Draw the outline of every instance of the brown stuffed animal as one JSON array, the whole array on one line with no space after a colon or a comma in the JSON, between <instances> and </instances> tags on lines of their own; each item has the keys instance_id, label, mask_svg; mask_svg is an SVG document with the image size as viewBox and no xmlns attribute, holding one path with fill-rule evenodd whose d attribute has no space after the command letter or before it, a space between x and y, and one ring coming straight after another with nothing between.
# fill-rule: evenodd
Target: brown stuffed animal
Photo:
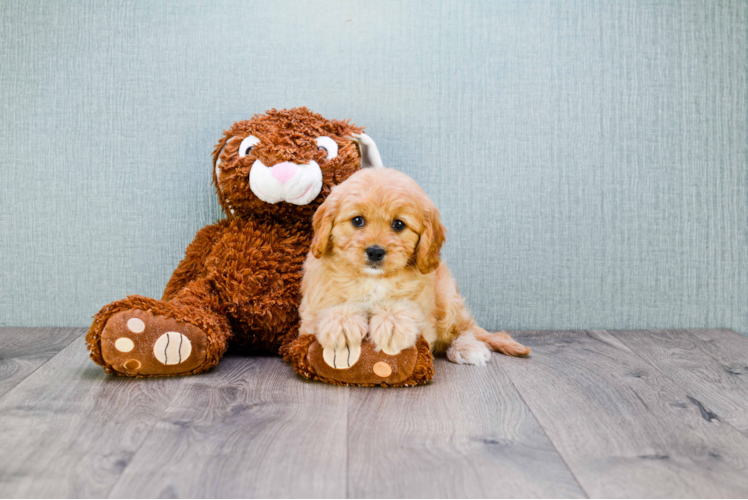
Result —
<instances>
[{"instance_id":1,"label":"brown stuffed animal","mask_svg":"<svg viewBox=\"0 0 748 500\"><path fill-rule=\"evenodd\" d=\"M214 151L214 184L227 218L200 230L186 251L186 256L174 272L160 301L136 295L104 306L96 315L86 338L91 358L109 373L139 377L195 374L216 366L230 342L274 352L297 337L299 296L302 268L312 237L312 216L334 185L339 184L365 164L380 165L381 160L373 142L357 127L346 121L328 120L304 108L278 111L274 110L234 124L224 135ZM378 362L375 353L371 369ZM338 370L344 380L346 370ZM400 371L411 369L407 363Z\"/></svg>"}]
</instances>

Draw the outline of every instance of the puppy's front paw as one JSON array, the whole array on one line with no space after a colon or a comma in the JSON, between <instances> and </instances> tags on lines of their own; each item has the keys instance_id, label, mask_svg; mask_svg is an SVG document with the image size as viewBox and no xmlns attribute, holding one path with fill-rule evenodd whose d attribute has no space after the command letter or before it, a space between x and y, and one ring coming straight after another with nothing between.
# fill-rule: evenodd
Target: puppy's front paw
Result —
<instances>
[{"instance_id":1,"label":"puppy's front paw","mask_svg":"<svg viewBox=\"0 0 748 500\"><path fill-rule=\"evenodd\" d=\"M396 304L374 311L369 324L369 336L378 349L387 354L395 355L405 349L414 346L420 332L420 322L421 316L418 310L408 304Z\"/></svg>"},{"instance_id":2,"label":"puppy's front paw","mask_svg":"<svg viewBox=\"0 0 748 500\"><path fill-rule=\"evenodd\" d=\"M316 335L318 341L323 348L323 356L328 365L338 369L348 368L357 362L360 355L361 344L368 331L367 319L363 314L341 307L327 309L320 313Z\"/></svg>"},{"instance_id":3,"label":"puppy's front paw","mask_svg":"<svg viewBox=\"0 0 748 500\"><path fill-rule=\"evenodd\" d=\"M476 339L472 333L461 335L454 340L447 351L447 356L450 361L459 364L465 364L481 366L485 366L491 359L491 353L484 343Z\"/></svg>"}]
</instances>

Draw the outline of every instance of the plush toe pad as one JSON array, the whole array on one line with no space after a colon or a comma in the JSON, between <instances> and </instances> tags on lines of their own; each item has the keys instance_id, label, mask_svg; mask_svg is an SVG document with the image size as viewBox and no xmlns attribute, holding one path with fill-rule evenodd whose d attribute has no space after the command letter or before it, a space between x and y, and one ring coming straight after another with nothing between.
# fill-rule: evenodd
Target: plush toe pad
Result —
<instances>
[{"instance_id":1,"label":"plush toe pad","mask_svg":"<svg viewBox=\"0 0 748 500\"><path fill-rule=\"evenodd\" d=\"M207 339L203 331L192 324L153 314L143 310L133 309L114 314L107 322L101 334L101 349L103 358L116 371L130 376L145 375L175 375L188 372L198 367L205 362L206 356Z\"/></svg>"}]
</instances>

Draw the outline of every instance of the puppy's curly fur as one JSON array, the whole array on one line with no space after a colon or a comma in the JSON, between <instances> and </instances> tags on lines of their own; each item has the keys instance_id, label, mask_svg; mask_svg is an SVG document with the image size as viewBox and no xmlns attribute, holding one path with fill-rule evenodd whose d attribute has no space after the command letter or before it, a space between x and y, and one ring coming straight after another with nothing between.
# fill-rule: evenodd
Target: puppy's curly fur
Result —
<instances>
[{"instance_id":1,"label":"puppy's curly fur","mask_svg":"<svg viewBox=\"0 0 748 500\"><path fill-rule=\"evenodd\" d=\"M393 354L412 346L421 335L436 353L446 350L448 359L456 363L482 365L490 360L490 349L510 356L525 356L531 351L513 340L505 333L490 334L475 323L468 310L445 263L440 260L440 249L445 240L445 232L437 208L413 179L398 171L382 167L361 170L336 187L315 213L313 223L315 234L305 265L300 310L300 334L314 334L323 347L335 349L358 345L367 337L383 352Z\"/></svg>"}]
</instances>

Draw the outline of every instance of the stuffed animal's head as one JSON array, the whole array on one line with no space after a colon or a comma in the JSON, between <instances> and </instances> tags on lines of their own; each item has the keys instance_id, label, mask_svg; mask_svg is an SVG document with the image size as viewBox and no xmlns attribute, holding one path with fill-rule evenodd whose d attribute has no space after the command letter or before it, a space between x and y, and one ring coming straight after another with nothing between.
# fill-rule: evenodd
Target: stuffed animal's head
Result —
<instances>
[{"instance_id":1,"label":"stuffed animal's head","mask_svg":"<svg viewBox=\"0 0 748 500\"><path fill-rule=\"evenodd\" d=\"M381 161L375 143L357 127L347 121L329 120L303 107L286 110L272 110L244 121L237 122L226 132L214 150L214 181L221 205L229 218L267 215L285 219L311 218L314 212L330 192L331 187L341 183L365 164L378 165Z\"/></svg>"}]
</instances>

